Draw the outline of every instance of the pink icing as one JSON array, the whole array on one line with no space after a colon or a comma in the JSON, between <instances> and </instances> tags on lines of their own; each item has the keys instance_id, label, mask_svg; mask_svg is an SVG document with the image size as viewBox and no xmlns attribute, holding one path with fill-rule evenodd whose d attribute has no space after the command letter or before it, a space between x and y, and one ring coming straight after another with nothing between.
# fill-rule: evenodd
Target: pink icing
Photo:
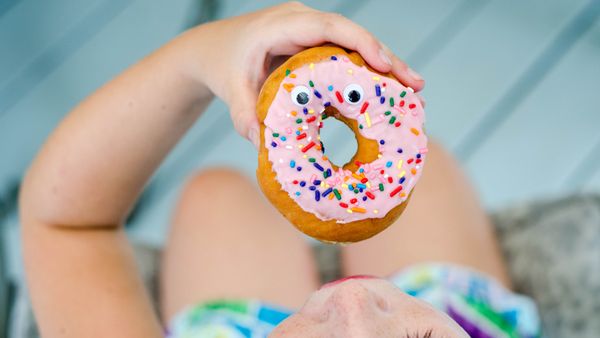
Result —
<instances>
[{"instance_id":1,"label":"pink icing","mask_svg":"<svg viewBox=\"0 0 600 338\"><path fill-rule=\"evenodd\" d=\"M422 129L425 117L421 103L413 91L395 80L381 76L367 69L356 65L343 55L337 55L317 63L306 65L289 73L283 81L268 111L265 121L265 145L268 150L268 158L282 188L304 210L325 221L335 219L339 224L371 218L382 218L393 208L405 201L420 176L427 151L427 138ZM379 158L369 163L361 164L356 172L340 169L334 172L331 163L325 158L321 148L319 132L322 118L321 114L328 105L335 107L343 116L357 120L362 127L359 131L363 137L379 142ZM362 100L355 104L349 103L344 91L351 84L360 86L363 91ZM303 106L294 101L292 95L301 91L303 85L310 93L310 100Z\"/></svg>"}]
</instances>

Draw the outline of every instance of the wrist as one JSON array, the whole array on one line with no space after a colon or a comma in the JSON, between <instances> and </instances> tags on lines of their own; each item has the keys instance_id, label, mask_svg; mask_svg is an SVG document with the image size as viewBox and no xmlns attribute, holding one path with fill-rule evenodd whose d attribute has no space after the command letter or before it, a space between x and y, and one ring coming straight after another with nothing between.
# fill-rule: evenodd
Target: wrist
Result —
<instances>
[{"instance_id":1,"label":"wrist","mask_svg":"<svg viewBox=\"0 0 600 338\"><path fill-rule=\"evenodd\" d=\"M211 100L215 95L207 83L202 66L202 57L198 55L196 37L192 36L194 32L192 30L185 32L173 40L164 47L163 54L165 61L172 68L178 79L193 97L193 101L203 103Z\"/></svg>"}]
</instances>

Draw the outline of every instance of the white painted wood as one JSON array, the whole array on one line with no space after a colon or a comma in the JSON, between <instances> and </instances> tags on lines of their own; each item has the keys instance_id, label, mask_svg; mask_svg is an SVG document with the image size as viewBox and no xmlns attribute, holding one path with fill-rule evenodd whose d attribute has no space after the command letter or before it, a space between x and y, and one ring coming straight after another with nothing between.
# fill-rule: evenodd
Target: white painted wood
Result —
<instances>
[{"instance_id":1,"label":"white painted wood","mask_svg":"<svg viewBox=\"0 0 600 338\"><path fill-rule=\"evenodd\" d=\"M553 180L571 169L591 145L590 136L600 124L597 115L585 109L598 106L598 95L589 94L593 87L598 88L597 41L590 32L557 66L498 130L494 131L467 165L488 206L499 206L515 200L562 192ZM427 78L426 91L428 122L427 127L431 135L454 147L466 131L519 76L584 4L584 0L550 2L542 1L487 1L477 14L465 19L464 27L418 70ZM14 178L19 178L40 145L54 126L75 104L113 76L178 33L187 18L193 0L160 1L136 0L68 58L44 80L36 84L0 121L0 186ZM147 205L143 208L134 230L136 238L160 245L181 181L195 169L219 164L233 166L252 177L256 166L256 152L246 141L233 132L225 105L218 101L209 108L160 169ZM306 3L322 10L349 10L350 18L369 29L401 57L408 58L426 43L441 43L428 40L465 3L459 0L405 1L380 0L363 3L348 0L324 1L311 0ZM0 19L0 46L8 42L15 46L9 55L0 51L0 89L5 81L72 28L92 8L89 2L54 1L48 4L23 0ZM229 1L224 1L221 16L236 15L277 3L277 1ZM558 118L565 111L573 117L575 132L565 132ZM562 83L563 96L568 96L575 106L568 106L569 101L550 96L550 86ZM19 35L31 36L36 22L43 26L43 32L29 40L21 39ZM220 131L222 139L209 144L205 136L212 130ZM600 172L592 178L586 188L600 190ZM520 172L516 178L506 179L507 172ZM60 10L67 3L74 7ZM514 149L508 155L505 148ZM562 152L558 158L554 152Z\"/></svg>"},{"instance_id":2,"label":"white painted wood","mask_svg":"<svg viewBox=\"0 0 600 338\"><path fill-rule=\"evenodd\" d=\"M529 1L508 0L510 1L492 1L482 9L478 16L469 22L464 28L432 61L421 70L427 82L424 94L427 104L426 110L428 115L427 131L453 149L464 135L493 104L500 95L514 85L519 76L534 60L563 27L587 2L582 0L549 2L541 0Z\"/></svg>"},{"instance_id":3,"label":"white painted wood","mask_svg":"<svg viewBox=\"0 0 600 338\"><path fill-rule=\"evenodd\" d=\"M246 0L242 1L234 0L221 0L221 17L226 17L238 15L256 11L280 4L287 2L282 0L262 0L258 1ZM325 1L319 0L305 0L300 1L307 6L324 11L332 11L338 6L343 3L344 0L329 0ZM345 0L353 5L354 1L350 0L351 1Z\"/></svg>"},{"instance_id":4,"label":"white painted wood","mask_svg":"<svg viewBox=\"0 0 600 338\"><path fill-rule=\"evenodd\" d=\"M562 182L587 156L595 145L599 135L600 117L598 110L600 99L598 92L600 85L600 68L597 63L600 58L600 45L597 38L600 34L600 20L568 53L562 61L548 73L544 80L503 124L496 129L468 162L469 171L480 189L487 205L491 207L499 207L515 201L561 194L572 190L569 182Z\"/></svg>"},{"instance_id":5,"label":"white painted wood","mask_svg":"<svg viewBox=\"0 0 600 338\"><path fill-rule=\"evenodd\" d=\"M39 83L33 84L27 95L9 110L0 115L0 186L10 180L20 177L39 147L53 128L66 113L81 100L111 78L174 36L179 32L191 0L182 0L168 2L139 0L131 4L105 27L79 48Z\"/></svg>"},{"instance_id":6,"label":"white painted wood","mask_svg":"<svg viewBox=\"0 0 600 338\"><path fill-rule=\"evenodd\" d=\"M435 30L438 26L461 2L460 0L441 0L419 1L397 0L374 0L376 1L365 2L354 15L349 18L363 26L384 43L401 58L406 59L415 49L421 43Z\"/></svg>"},{"instance_id":7,"label":"white painted wood","mask_svg":"<svg viewBox=\"0 0 600 338\"><path fill-rule=\"evenodd\" d=\"M139 0L132 3L106 26L72 54L48 76L34 86L27 95L0 118L0 187L14 179L19 179L44 140L61 118L79 101L115 75L177 34L180 30L193 0L181 0L165 2L152 0ZM6 222L3 235L8 254L7 259L11 276L21 276L20 243L16 217L11 217ZM158 240L154 244L160 244L163 234L160 228L150 223L146 226L140 226L137 234L142 241L147 236ZM80 8L65 1L51 1L47 6L58 6L46 11L47 16L55 12L76 15L65 9L61 12L61 6L73 5L75 9ZM28 11L20 12L20 7L15 7L7 14L18 13L25 21ZM23 55L23 66L30 61L27 55ZM60 29L48 27L49 32ZM58 35L69 33L63 29ZM0 25L5 22L3 16ZM51 47L45 45L40 49ZM38 5L45 9L46 5Z\"/></svg>"},{"instance_id":8,"label":"white painted wood","mask_svg":"<svg viewBox=\"0 0 600 338\"><path fill-rule=\"evenodd\" d=\"M21 0L0 18L0 44L1 48L0 55L0 88L4 87L22 68L60 38L80 20L88 14L104 0L81 1L65 0L45 1Z\"/></svg>"},{"instance_id":9,"label":"white painted wood","mask_svg":"<svg viewBox=\"0 0 600 338\"><path fill-rule=\"evenodd\" d=\"M600 169L599 167L595 175L591 178L589 182L587 182L583 188L584 193L585 192L589 192L593 193L600 194Z\"/></svg>"}]
</instances>

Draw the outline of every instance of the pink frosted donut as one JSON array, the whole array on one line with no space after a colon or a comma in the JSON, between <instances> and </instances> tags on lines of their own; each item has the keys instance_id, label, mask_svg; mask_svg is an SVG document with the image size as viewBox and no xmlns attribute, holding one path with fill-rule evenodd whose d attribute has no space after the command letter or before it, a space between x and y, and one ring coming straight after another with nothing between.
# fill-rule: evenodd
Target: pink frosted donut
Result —
<instances>
[{"instance_id":1,"label":"pink frosted donut","mask_svg":"<svg viewBox=\"0 0 600 338\"><path fill-rule=\"evenodd\" d=\"M295 55L272 73L262 88L257 108L261 129L261 143L257 176L262 190L283 215L302 231L320 240L334 242L354 242L370 237L386 228L401 214L413 189L421 174L427 151L427 138L423 130L425 115L420 101L410 88L404 86L389 74L380 74L368 67L358 53L348 53L339 47L325 46L310 49ZM355 133L358 149L352 160L340 168L332 164L325 155L319 134L323 119L332 116L348 125Z\"/></svg>"}]
</instances>

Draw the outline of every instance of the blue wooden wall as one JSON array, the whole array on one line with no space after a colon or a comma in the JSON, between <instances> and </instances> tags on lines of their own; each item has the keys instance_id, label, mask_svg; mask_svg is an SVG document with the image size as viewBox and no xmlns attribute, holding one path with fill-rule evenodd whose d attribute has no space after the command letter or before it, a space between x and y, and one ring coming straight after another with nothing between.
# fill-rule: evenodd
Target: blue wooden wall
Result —
<instances>
[{"instance_id":1,"label":"blue wooden wall","mask_svg":"<svg viewBox=\"0 0 600 338\"><path fill-rule=\"evenodd\" d=\"M452 150L465 166L477 187L487 208L495 209L520 201L584 191L600 192L600 29L600 2L592 0L430 0L418 1L396 0L311 0L306 3L319 9L341 13L369 29L427 79L427 87L423 94L427 100L428 132ZM177 34L193 21L236 15L274 4L280 1L198 0L56 0L52 1L0 0L0 197L17 184L40 145L63 116L79 101L115 75ZM160 169L145 194L131 226L132 235L138 240L160 245L181 181L196 169L216 165L231 165L253 176L256 165L256 153L251 145L234 133L224 103L215 101ZM353 144L345 141L343 128L331 126L326 137L343 153L351 153ZM14 239L18 231L18 222L13 211L4 217L5 238ZM15 252L15 240L8 240L8 251Z\"/></svg>"}]
</instances>

